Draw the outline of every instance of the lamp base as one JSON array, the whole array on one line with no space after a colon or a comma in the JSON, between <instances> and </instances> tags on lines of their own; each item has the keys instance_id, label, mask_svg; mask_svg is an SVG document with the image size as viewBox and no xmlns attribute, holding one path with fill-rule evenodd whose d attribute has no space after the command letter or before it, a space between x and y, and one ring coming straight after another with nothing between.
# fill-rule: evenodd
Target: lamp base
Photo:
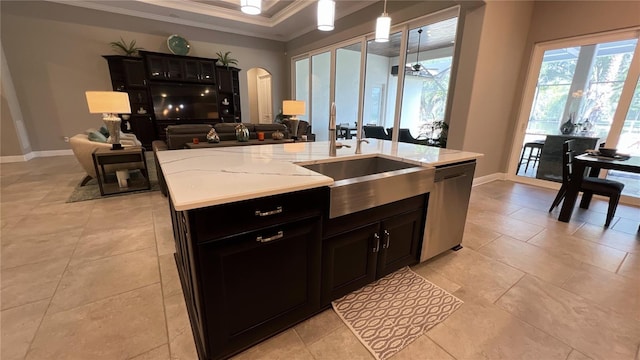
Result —
<instances>
[{"instance_id":1,"label":"lamp base","mask_svg":"<svg viewBox=\"0 0 640 360\"><path fill-rule=\"evenodd\" d=\"M105 124L110 136L107 140L107 142L112 144L112 150L122 149L122 145L120 143L121 119L117 115L113 114L103 114L103 120Z\"/></svg>"},{"instance_id":2,"label":"lamp base","mask_svg":"<svg viewBox=\"0 0 640 360\"><path fill-rule=\"evenodd\" d=\"M291 128L291 133L290 137L295 141L297 140L298 136L298 129L300 121L296 118L295 117L289 119L289 124Z\"/></svg>"}]
</instances>

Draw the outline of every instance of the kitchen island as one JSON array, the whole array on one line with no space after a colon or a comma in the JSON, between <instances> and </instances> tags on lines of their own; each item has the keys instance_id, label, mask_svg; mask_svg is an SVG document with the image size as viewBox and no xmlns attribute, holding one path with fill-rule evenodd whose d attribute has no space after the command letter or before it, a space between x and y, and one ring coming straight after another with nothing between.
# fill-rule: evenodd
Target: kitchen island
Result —
<instances>
[{"instance_id":1,"label":"kitchen island","mask_svg":"<svg viewBox=\"0 0 640 360\"><path fill-rule=\"evenodd\" d=\"M440 167L453 164L474 163L481 154L372 139L369 144L362 144L362 154L354 155L355 140L343 141L353 147L338 149L336 158L329 157L329 142L303 142L276 145L165 151L156 154L167 183L176 247L176 260L199 356L203 359L226 358L311 316L329 306L331 301L400 267L417 263L423 241L429 195L428 190L421 194L335 218L329 216L329 191L335 180L301 166L325 162L374 157L396 160L423 167Z\"/></svg>"}]
</instances>

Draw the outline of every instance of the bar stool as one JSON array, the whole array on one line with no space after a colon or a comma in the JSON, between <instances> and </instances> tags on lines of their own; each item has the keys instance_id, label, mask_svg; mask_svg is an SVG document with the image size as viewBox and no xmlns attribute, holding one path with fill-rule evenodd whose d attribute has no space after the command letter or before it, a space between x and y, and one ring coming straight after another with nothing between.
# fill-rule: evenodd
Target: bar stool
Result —
<instances>
[{"instance_id":1,"label":"bar stool","mask_svg":"<svg viewBox=\"0 0 640 360\"><path fill-rule=\"evenodd\" d=\"M539 161L541 152L545 142L544 140L536 140L532 142L528 142L524 144L520 160L516 172L516 176L518 173L521 165L522 165L527 149L529 149L525 167L525 174L528 169L530 162L533 161L533 167L535 167Z\"/></svg>"}]
</instances>

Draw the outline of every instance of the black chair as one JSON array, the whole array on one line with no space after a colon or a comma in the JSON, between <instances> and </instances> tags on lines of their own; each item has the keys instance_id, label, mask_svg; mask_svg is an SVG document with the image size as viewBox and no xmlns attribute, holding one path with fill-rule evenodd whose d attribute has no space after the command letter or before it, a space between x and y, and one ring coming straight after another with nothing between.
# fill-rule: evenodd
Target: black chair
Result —
<instances>
[{"instance_id":1,"label":"black chair","mask_svg":"<svg viewBox=\"0 0 640 360\"><path fill-rule=\"evenodd\" d=\"M580 205L581 208L588 209L593 194L609 197L609 204L605 223L605 227L609 226L614 216L624 184L616 181L589 176L583 178L582 182L579 187L579 191L583 191L583 196ZM569 185L571 181L572 169L574 154L573 150L574 140L566 140L563 145L563 172L562 185L549 210L550 213L554 208L558 206L565 196Z\"/></svg>"},{"instance_id":2,"label":"black chair","mask_svg":"<svg viewBox=\"0 0 640 360\"><path fill-rule=\"evenodd\" d=\"M363 125L364 134L365 138L372 138L386 140L390 140L391 136L385 132L385 131L384 127L380 126L375 126L365 125L364 127Z\"/></svg>"},{"instance_id":3,"label":"black chair","mask_svg":"<svg viewBox=\"0 0 640 360\"><path fill-rule=\"evenodd\" d=\"M398 137L398 141L401 142L416 144L425 145L429 145L429 141L427 139L421 140L423 139L417 139L412 136L408 128L400 128L399 131ZM390 135L392 131L392 127L390 130Z\"/></svg>"},{"instance_id":4,"label":"black chair","mask_svg":"<svg viewBox=\"0 0 640 360\"><path fill-rule=\"evenodd\" d=\"M525 159L525 154L528 148L529 149L528 154L527 158L526 156L525 174L528 169L530 162L533 161L533 168L535 168L540 159L540 156L546 140L535 140L537 141L529 142L525 143L522 150L521 157L517 166L516 175L518 174L519 170Z\"/></svg>"}]
</instances>

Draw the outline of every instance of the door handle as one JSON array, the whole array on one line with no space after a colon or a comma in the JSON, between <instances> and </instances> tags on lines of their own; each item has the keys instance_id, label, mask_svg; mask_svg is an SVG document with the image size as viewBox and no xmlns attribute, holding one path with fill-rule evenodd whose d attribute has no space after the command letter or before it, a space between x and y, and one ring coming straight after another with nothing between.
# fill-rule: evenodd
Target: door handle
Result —
<instances>
[{"instance_id":1,"label":"door handle","mask_svg":"<svg viewBox=\"0 0 640 360\"><path fill-rule=\"evenodd\" d=\"M374 233L374 237L375 245L373 249L373 253L377 253L379 250L380 242L380 238L378 234L379 233Z\"/></svg>"},{"instance_id":2,"label":"door handle","mask_svg":"<svg viewBox=\"0 0 640 360\"><path fill-rule=\"evenodd\" d=\"M390 235L389 231L385 229L384 231L384 235L385 237L383 245L383 249L385 249L389 248L390 244Z\"/></svg>"}]
</instances>

